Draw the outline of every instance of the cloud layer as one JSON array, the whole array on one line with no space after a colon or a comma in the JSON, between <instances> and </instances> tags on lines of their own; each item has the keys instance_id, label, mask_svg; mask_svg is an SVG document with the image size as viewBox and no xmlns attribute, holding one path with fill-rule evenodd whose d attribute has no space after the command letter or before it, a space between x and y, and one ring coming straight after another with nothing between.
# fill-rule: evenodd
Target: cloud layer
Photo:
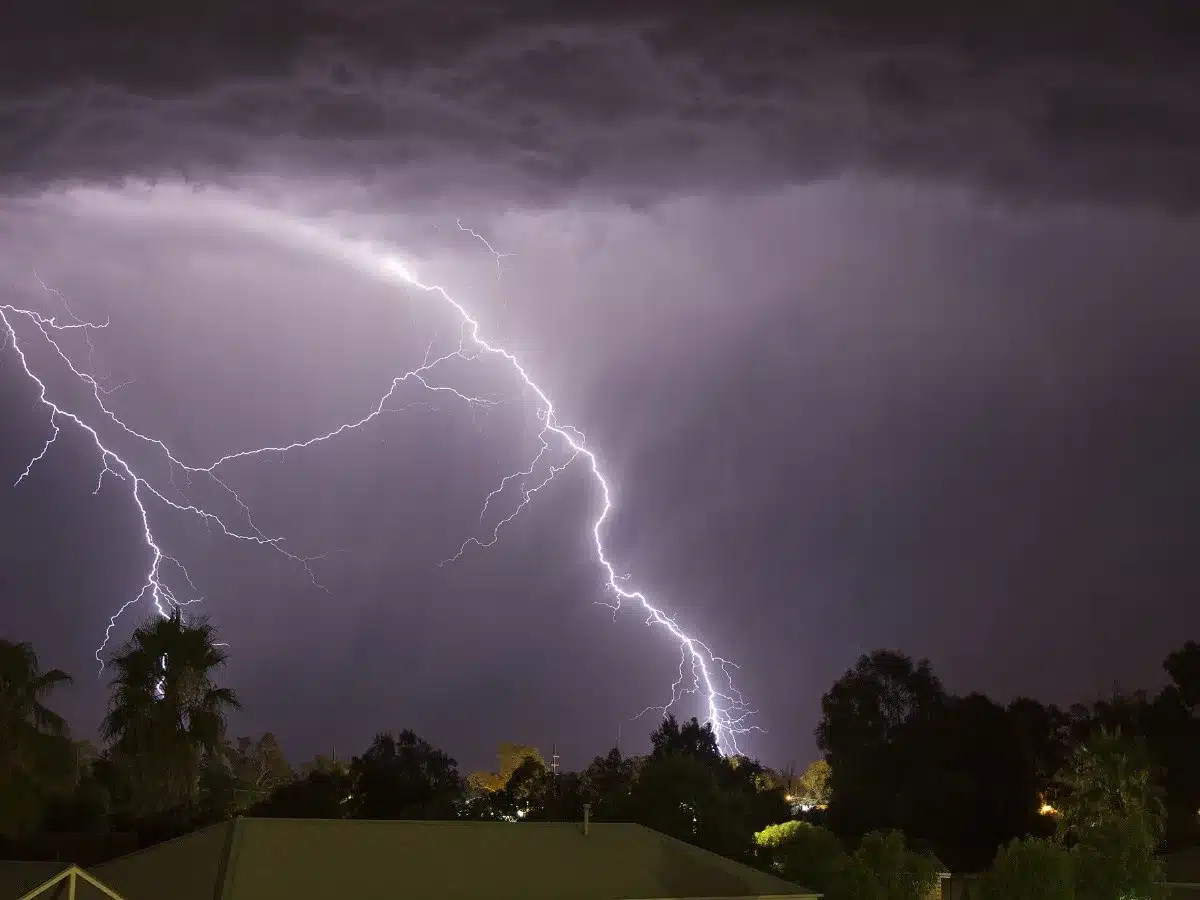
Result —
<instances>
[{"instance_id":1,"label":"cloud layer","mask_svg":"<svg viewBox=\"0 0 1200 900\"><path fill-rule=\"evenodd\" d=\"M900 16L872 3L821 4L567 4L558 2L355 4L294 0L246 4L215 0L187 6L135 3L135 12L79 14L75 4L48 1L22 11L0 37L0 168L10 193L58 180L181 175L204 178L246 171L352 174L409 197L486 189L537 202L549 192L580 189L636 202L695 187L749 189L828 178L849 171L966 184L1008 201L1101 201L1190 212L1200 199L1200 64L1188 49L1200 45L1200 10L1188 2L1017 4L968 16L951 3L920 2Z\"/></svg>"}]
</instances>

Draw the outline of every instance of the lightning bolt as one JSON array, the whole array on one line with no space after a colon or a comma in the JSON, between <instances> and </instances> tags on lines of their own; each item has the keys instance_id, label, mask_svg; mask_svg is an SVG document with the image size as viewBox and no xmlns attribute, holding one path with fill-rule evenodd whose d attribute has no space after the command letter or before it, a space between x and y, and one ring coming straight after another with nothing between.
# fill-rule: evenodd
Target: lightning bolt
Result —
<instances>
[{"instance_id":1,"label":"lightning bolt","mask_svg":"<svg viewBox=\"0 0 1200 900\"><path fill-rule=\"evenodd\" d=\"M498 276L503 276L503 271L502 259L514 256L512 252L503 252L497 251L487 239L472 229L463 225L459 218L456 222L458 230L470 235L482 244L492 256L496 264L497 272Z\"/></svg>"},{"instance_id":2,"label":"lightning bolt","mask_svg":"<svg viewBox=\"0 0 1200 900\"><path fill-rule=\"evenodd\" d=\"M479 518L486 531L483 537L469 537L439 565L454 563L469 552L495 546L505 528L570 465L584 465L602 502L588 525L605 590L600 602L616 614L627 604L633 604L644 614L646 624L661 629L678 646L680 665L667 702L641 711L667 713L688 694L700 697L722 753L739 754L738 737L760 729L750 722L755 714L733 683L734 664L715 653L639 589L627 587L629 576L619 574L606 549L604 534L615 510L613 492L596 451L588 446L583 432L562 420L547 393L513 353L483 337L480 322L443 287L421 281L394 249L368 241L355 239L305 221L256 208L239 208L235 224L335 259L379 280L429 294L450 308L460 324L456 347L434 357L431 345L420 365L393 378L377 403L362 416L319 435L270 446L232 451L207 464L186 463L165 443L133 427L108 405L111 393L89 369L76 364L62 343L70 332L86 337L90 365L93 334L110 326L77 318L63 296L37 279L45 291L59 300L66 312L63 319L13 304L0 304L3 348L11 346L22 370L35 387L38 402L49 414L49 435L16 480L19 486L52 449L65 424L80 430L95 447L101 467L95 490L99 491L110 474L124 483L138 512L149 560L140 589L112 615L95 655L103 670L103 654L119 617L133 605L148 598L158 615L202 599L184 564L164 551L152 527L151 506L195 517L229 539L262 545L302 567L315 586L324 590L311 565L325 555L304 556L287 549L283 538L264 533L257 525L248 505L221 473L231 463L312 448L357 431L385 414L430 403L418 401L396 406L400 387L410 383L429 395L464 405L473 412L495 408L503 399L493 395L476 396L442 382L437 374L447 361L492 358L507 365L523 389L537 401L537 450L526 466L503 477L483 501ZM95 419L56 398L30 360L23 332L30 332L86 390ZM167 485L155 484L116 449L108 431L117 439L133 442L161 456L167 465ZM177 473L188 485L205 478L231 503L236 520L190 500L175 481ZM484 243L500 268L501 255L478 233L458 222L459 229ZM494 507L511 498L510 507L486 525Z\"/></svg>"}]
</instances>

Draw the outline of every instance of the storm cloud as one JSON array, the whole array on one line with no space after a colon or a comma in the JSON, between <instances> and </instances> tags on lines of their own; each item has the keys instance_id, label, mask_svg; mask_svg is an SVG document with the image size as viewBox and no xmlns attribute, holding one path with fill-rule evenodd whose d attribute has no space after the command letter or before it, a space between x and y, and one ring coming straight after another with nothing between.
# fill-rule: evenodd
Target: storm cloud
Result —
<instances>
[{"instance_id":1,"label":"storm cloud","mask_svg":"<svg viewBox=\"0 0 1200 900\"><path fill-rule=\"evenodd\" d=\"M285 239L296 215L333 234L386 245L469 306L488 336L515 352L602 457L618 504L607 535L616 565L728 659L766 729L745 746L772 763L808 757L821 693L860 652L885 644L930 657L950 688L1073 702L1122 681L1153 687L1162 654L1200 630L1193 539L1200 525L1196 399L1200 394L1200 220L1200 8L1189 2L1007 3L969 10L950 2L887 3L211 2L99 4L46 0L7 7L0 33L0 285L6 301L62 312L40 277L82 315L112 326L73 349L114 386L113 407L193 461L324 432L369 410L392 378L459 334L444 307ZM479 503L535 446L536 411L504 373L466 368L459 375L506 399L487 415L417 405L318 451L247 464L230 473L265 529L316 555L327 595L300 568L159 510L159 524L232 648L230 675L247 704L239 729L277 731L292 755L358 750L378 727L412 727L475 767L501 739L557 745L571 767L622 739L636 750L653 724L630 717L667 694L680 664L675 645L632 613L612 622L586 530L598 496L577 468L538 497L493 548L441 569L436 564L478 530ZM84 676L112 611L136 594L146 560L130 501L112 480L93 498L98 463L78 435L68 430L18 489L0 491L0 592L13 636L34 640L45 661ZM46 440L47 416L6 350L0 353L0 472L17 476ZM103 710L103 681L80 677L66 708L84 733ZM43 355L51 387L76 403L79 389ZM164 474L152 450L133 445L138 462ZM460 219L506 255L497 260Z\"/></svg>"},{"instance_id":2,"label":"storm cloud","mask_svg":"<svg viewBox=\"0 0 1200 900\"><path fill-rule=\"evenodd\" d=\"M502 188L514 200L539 206L568 189L639 203L687 189L744 191L864 172L967 186L1002 202L1094 201L1190 211L1200 202L1200 94L1196 90L1200 10L1186 2L1006 3L985 8L928 0L903 7L872 3L366 3L277 0L261 3L123 4L120 10L56 0L11 9L0 39L0 168L11 192L63 180L180 176L213 181L234 172L352 173L384 196L409 199Z\"/></svg>"}]
</instances>

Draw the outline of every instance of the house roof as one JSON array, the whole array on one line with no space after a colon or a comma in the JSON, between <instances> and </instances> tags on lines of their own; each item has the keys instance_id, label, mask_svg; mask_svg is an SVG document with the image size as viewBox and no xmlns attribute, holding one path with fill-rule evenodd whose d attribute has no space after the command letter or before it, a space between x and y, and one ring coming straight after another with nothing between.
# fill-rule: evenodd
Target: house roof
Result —
<instances>
[{"instance_id":1,"label":"house roof","mask_svg":"<svg viewBox=\"0 0 1200 900\"><path fill-rule=\"evenodd\" d=\"M667 900L671 898L816 898L814 892L635 824L593 823L585 836L579 823L439 822L269 819L236 819L98 866L92 871L129 900L155 900L168 885L175 900L300 900L352 894L358 900L392 900L400 890L427 900Z\"/></svg>"},{"instance_id":2,"label":"house roof","mask_svg":"<svg viewBox=\"0 0 1200 900\"><path fill-rule=\"evenodd\" d=\"M70 867L70 863L51 862L0 861L0 900L15 900L27 893L57 874Z\"/></svg>"},{"instance_id":3,"label":"house roof","mask_svg":"<svg viewBox=\"0 0 1200 900\"><path fill-rule=\"evenodd\" d=\"M33 891L60 874L64 875L63 879L37 895L37 900L65 900L69 894L69 887L65 874L74 870L76 879L74 897L78 900L113 900L110 896L87 880L91 873L85 873L79 878L81 870L69 863L55 862L26 862L0 861L0 900L17 900Z\"/></svg>"}]
</instances>

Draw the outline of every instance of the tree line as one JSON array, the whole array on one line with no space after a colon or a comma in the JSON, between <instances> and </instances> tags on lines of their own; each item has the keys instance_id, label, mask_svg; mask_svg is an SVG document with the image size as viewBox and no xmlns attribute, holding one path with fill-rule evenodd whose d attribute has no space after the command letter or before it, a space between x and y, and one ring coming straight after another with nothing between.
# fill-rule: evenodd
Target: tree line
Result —
<instances>
[{"instance_id":1,"label":"tree line","mask_svg":"<svg viewBox=\"0 0 1200 900\"><path fill-rule=\"evenodd\" d=\"M72 739L67 724L49 706L51 694L71 681L64 671L42 671L32 646L0 639L0 835L12 856L32 835L123 834L141 846L237 815L335 818L578 821L586 804L594 820L636 822L825 892L830 899L924 897L942 870L990 872L980 885L1004 886L1008 897L1026 896L1004 880L1038 871L1037 884L1069 883L1072 896L1106 898L1095 884L1135 884L1144 891L1161 881L1155 850L1197 842L1200 787L1200 647L1190 642L1165 659L1170 684L1157 694L1114 690L1110 698L1064 709L1023 698L1003 706L980 694L951 696L926 662L884 649L864 656L825 693L816 736L822 756L802 773L768 768L754 759L721 756L711 727L667 716L651 735L648 753L628 757L615 748L577 772L553 772L535 747L501 744L495 771L462 774L453 758L411 731L381 732L362 753L344 761L320 756L294 769L273 734L230 739L226 715L241 706L235 691L218 683L227 654L209 621L176 615L143 623L109 661L110 695L99 747ZM1119 858L1120 873L1100 865Z\"/></svg>"},{"instance_id":2,"label":"tree line","mask_svg":"<svg viewBox=\"0 0 1200 900\"><path fill-rule=\"evenodd\" d=\"M754 859L753 833L790 815L778 775L754 760L722 757L711 727L667 716L652 735L649 753L628 757L615 748L578 772L553 773L536 748L519 744L501 745L495 772L461 773L455 759L410 730L379 733L362 753L344 761L321 756L293 769L273 734L230 740L226 716L241 706L235 691L218 683L227 654L208 620L185 618L178 612L169 619L156 618L142 624L106 664L111 675L108 710L100 729L103 746L72 740L67 724L50 709L50 694L71 682L65 671L42 671L31 645L0 640L0 837L9 841L10 853L33 834L132 833L143 846L235 815L381 819L484 819L522 821L579 820L587 803L594 821L635 821L734 858Z\"/></svg>"},{"instance_id":3,"label":"tree line","mask_svg":"<svg viewBox=\"0 0 1200 900\"><path fill-rule=\"evenodd\" d=\"M947 692L929 662L884 649L863 656L824 694L816 738L829 769L825 808L804 824L791 824L760 835L789 875L816 888L837 882L828 860L839 858L829 849L865 835L895 835L951 871L984 873L974 884L978 896L1111 899L1160 896L1163 889L1162 852L1200 843L1200 646L1190 641L1166 656L1162 666L1169 682L1158 692L1113 690L1108 698L1064 708L1021 697L1003 706L978 692L958 697Z\"/></svg>"}]
</instances>

